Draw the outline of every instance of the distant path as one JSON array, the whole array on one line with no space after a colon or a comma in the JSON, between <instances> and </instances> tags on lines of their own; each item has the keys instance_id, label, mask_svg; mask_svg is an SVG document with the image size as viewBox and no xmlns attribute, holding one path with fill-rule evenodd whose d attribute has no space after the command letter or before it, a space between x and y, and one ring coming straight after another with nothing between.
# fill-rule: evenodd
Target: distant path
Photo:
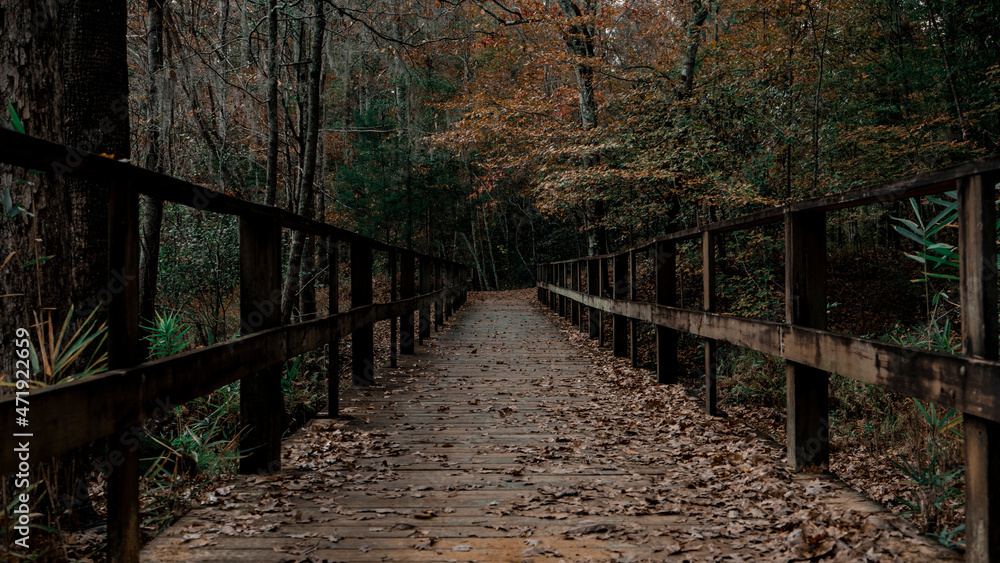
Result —
<instances>
[{"instance_id":1,"label":"distant path","mask_svg":"<svg viewBox=\"0 0 1000 563\"><path fill-rule=\"evenodd\" d=\"M751 436L739 421L710 418L677 386L655 386L648 375L561 331L555 319L535 306L532 291L474 294L445 331L436 335L398 370L380 370L376 388L348 390L342 402L349 421L314 420L285 443L285 474L234 478L144 550L143 561L578 561L787 560L791 558L837 558L844 561L887 560L923 561L961 558L918 537L899 519L841 485L812 475L794 475L783 464L783 453Z\"/></svg>"}]
</instances>

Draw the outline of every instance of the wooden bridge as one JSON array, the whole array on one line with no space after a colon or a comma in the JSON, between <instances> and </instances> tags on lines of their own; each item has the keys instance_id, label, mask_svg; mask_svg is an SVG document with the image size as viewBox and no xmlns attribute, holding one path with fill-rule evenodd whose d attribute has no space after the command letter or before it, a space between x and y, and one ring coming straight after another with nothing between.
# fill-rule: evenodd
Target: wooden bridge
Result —
<instances>
[{"instance_id":1,"label":"wooden bridge","mask_svg":"<svg viewBox=\"0 0 1000 563\"><path fill-rule=\"evenodd\" d=\"M672 234L616 254L540 265L536 298L570 320L561 332L526 295L467 296L465 266L388 245L277 209L250 203L106 158L83 154L69 174L110 184L111 270L126 286L109 304L109 372L30 393L33 460L56 455L108 437L108 549L111 561L140 560L138 461L125 436L163 404L181 404L240 379L244 476L224 486L141 554L149 561L467 560L496 561L555 558L593 561L889 557L917 560L955 557L927 543L897 519L824 477L793 471L828 459L827 374L833 372L966 412L968 561L1000 560L1000 471L997 467L1000 412L995 239L995 188L1000 161L981 161L883 186L811 200ZM963 356L949 356L836 335L825 330L825 214L832 210L940 192L959 189ZM241 338L156 361L139 363L137 304L138 194L241 218ZM589 358L602 352L575 330L604 343L603 314L613 314L610 343L616 357L629 354L629 322L657 325L657 382L676 383L676 343L679 330L707 338L707 358L718 339L782 357L788 363L788 456L750 434L740 421L716 418L712 361L706 361L706 412L694 408L679 386L661 385L622 362L610 373L597 372ZM780 221L786 224L787 322L773 323L714 314L714 239L718 234ZM352 309L341 314L332 299L326 317L281 327L278 321L282 227L314 235L336 266L342 248L350 252ZM282 445L280 366L288 359L351 335L354 387L341 399L335 378L329 384L330 418L313 422ZM692 237L704 240L704 311L675 307L675 243ZM0 130L0 162L44 171L66 159L67 147ZM636 301L636 255L654 253L656 303ZM375 368L373 324L392 321L390 367ZM373 303L374 252L383 253L391 284L389 303ZM0 434L2 472L16 472L15 435ZM0 400L0 419L14 420L16 401ZM340 273L334 266L328 281L335 296ZM337 354L329 355L329 373L338 374ZM436 338L431 326L448 329Z\"/></svg>"}]
</instances>

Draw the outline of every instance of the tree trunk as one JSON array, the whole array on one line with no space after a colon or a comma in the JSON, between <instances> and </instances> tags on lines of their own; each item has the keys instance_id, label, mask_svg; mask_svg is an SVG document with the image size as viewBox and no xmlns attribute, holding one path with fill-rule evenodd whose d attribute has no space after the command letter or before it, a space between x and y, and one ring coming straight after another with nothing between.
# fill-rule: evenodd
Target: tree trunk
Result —
<instances>
[{"instance_id":1,"label":"tree trunk","mask_svg":"<svg viewBox=\"0 0 1000 563\"><path fill-rule=\"evenodd\" d=\"M278 51L279 47L278 38L278 21L277 0L268 0L268 43L266 92L267 100L268 130L268 145L266 167L266 187L264 204L270 206L275 205L277 188L277 170L279 122L278 117Z\"/></svg>"},{"instance_id":2,"label":"tree trunk","mask_svg":"<svg viewBox=\"0 0 1000 563\"><path fill-rule=\"evenodd\" d=\"M318 136L320 125L323 52L323 36L325 28L325 20L322 0L314 0L314 7L316 14L314 21L309 70L308 103L303 170L299 191L298 214L311 218L313 214L313 184L315 177L318 147ZM282 303L282 323L290 322L293 307L298 292L300 269L305 235L297 230L292 233L288 267L283 290Z\"/></svg>"},{"instance_id":3,"label":"tree trunk","mask_svg":"<svg viewBox=\"0 0 1000 563\"><path fill-rule=\"evenodd\" d=\"M163 128L163 110L160 89L164 64L162 43L163 31L163 0L147 0L147 32L148 82L147 99L148 141L149 145L145 163L147 169L162 173L164 169L161 145L161 139ZM148 323L154 319L163 208L162 200L144 197L145 206L142 221L142 242L140 264L140 318Z\"/></svg>"},{"instance_id":4,"label":"tree trunk","mask_svg":"<svg viewBox=\"0 0 1000 563\"><path fill-rule=\"evenodd\" d=\"M693 89L693 83L697 58L697 53L699 49L702 28L707 18L709 11L709 5L703 0L692 0L692 19L688 27L688 42L681 68L681 82L678 94L678 99L685 99L690 95Z\"/></svg>"},{"instance_id":5,"label":"tree trunk","mask_svg":"<svg viewBox=\"0 0 1000 563\"><path fill-rule=\"evenodd\" d=\"M119 159L130 157L126 49L126 2L117 1L79 0L75 2L6 0L0 10L5 37L0 54L0 98L10 102L20 116L28 134ZM2 167L2 186L10 188L12 200L31 212L0 222L0 264L10 258L0 272L0 310L0 334L12 335L18 327L28 328L34 324L33 312L60 323L74 307L77 319L103 305L101 295L107 292L108 192L107 184L85 182L56 173L29 175L21 168ZM68 511L63 525L73 526L95 518L87 491L86 475L89 470L86 453L70 454L36 467L32 476L48 475L46 482L61 489L45 491ZM0 372L13 373L13 338L0 339ZM74 166L77 158L72 154L53 168L64 172ZM22 264L45 257L52 258L22 268Z\"/></svg>"}]
</instances>

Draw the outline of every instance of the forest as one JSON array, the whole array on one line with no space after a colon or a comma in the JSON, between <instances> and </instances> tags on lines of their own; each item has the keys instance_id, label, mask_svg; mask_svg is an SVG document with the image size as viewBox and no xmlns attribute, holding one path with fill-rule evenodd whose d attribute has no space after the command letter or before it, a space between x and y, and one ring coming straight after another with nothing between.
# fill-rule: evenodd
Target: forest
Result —
<instances>
[{"instance_id":1,"label":"forest","mask_svg":"<svg viewBox=\"0 0 1000 563\"><path fill-rule=\"evenodd\" d=\"M254 203L274 206L385 242L469 265L478 291L532 287L538 263L611 252L653 237L799 200L881 183L995 154L1000 140L1000 3L965 0L544 0L127 0L9 0L0 9L5 44L0 47L0 96L6 128L129 162ZM108 240L102 192L74 179L4 166L0 252L1 395L12 391L14 328L31 325L37 385L76 380L106 369L105 327L100 301ZM829 323L833 331L948 353L961 350L954 194L833 212L829 220ZM947 546L960 549L964 538L961 414L836 377L830 381L833 434L846 455L830 470ZM141 202L140 322L150 360L239 336L239 220L145 197ZM174 521L238 463L239 387L232 384L148 424L141 451L146 536L152 537ZM38 533L47 535L43 561L101 557L103 502L94 448L46 464ZM766 320L783 320L783 232L763 227L726 238L719 246L720 311ZM719 357L723 406L780 440L785 388L783 362L762 354L725 348ZM297 231L284 233L281 320L313 319L328 299L348 308L348 286L328 296L326 250ZM324 409L319 361L306 354L284 366L289 428ZM694 242L677 259L681 306L699 305L700 264ZM682 340L682 364L695 374L700 343ZM377 263L376 301L388 295L389 265ZM1 532L12 555L29 557L12 547L14 519L5 518ZM9 478L4 476L4 507L12 506ZM652 331L639 335L648 358Z\"/></svg>"}]
</instances>

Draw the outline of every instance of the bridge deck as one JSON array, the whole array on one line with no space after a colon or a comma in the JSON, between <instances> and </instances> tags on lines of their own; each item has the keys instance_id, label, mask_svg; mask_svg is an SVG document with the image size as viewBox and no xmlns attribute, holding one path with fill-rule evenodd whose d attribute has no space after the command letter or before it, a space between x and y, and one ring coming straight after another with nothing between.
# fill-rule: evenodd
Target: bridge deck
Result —
<instances>
[{"instance_id":1,"label":"bridge deck","mask_svg":"<svg viewBox=\"0 0 1000 563\"><path fill-rule=\"evenodd\" d=\"M380 370L377 388L349 390L342 403L349 420L314 420L286 442L282 475L238 477L218 487L205 506L195 509L143 550L143 561L522 561L761 560L835 557L842 560L893 560L959 559L954 554L919 537L897 518L834 481L785 469L781 450L756 438L739 421L707 417L680 387L653 385L647 372L629 370L622 361L610 369L594 365L592 357L607 353L568 335L533 303L533 290L514 294L474 295L449 326L395 370Z\"/></svg>"}]
</instances>

